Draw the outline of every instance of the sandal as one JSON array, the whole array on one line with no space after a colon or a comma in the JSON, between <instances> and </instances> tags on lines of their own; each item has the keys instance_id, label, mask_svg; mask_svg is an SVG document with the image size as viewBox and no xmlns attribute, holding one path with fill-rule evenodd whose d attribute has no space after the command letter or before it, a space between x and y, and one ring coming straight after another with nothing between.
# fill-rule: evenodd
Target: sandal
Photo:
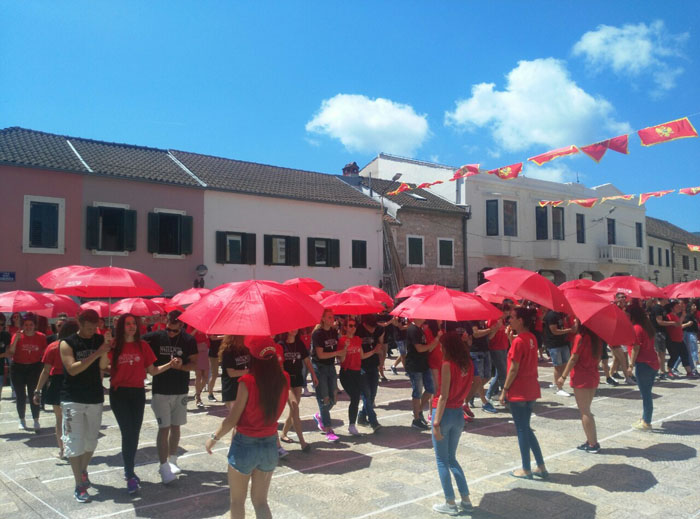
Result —
<instances>
[{"instance_id":1,"label":"sandal","mask_svg":"<svg viewBox=\"0 0 700 519\"><path fill-rule=\"evenodd\" d=\"M543 470L545 471L533 471L532 474L535 477L542 479L547 479L549 476L549 474L547 470Z\"/></svg>"},{"instance_id":2,"label":"sandal","mask_svg":"<svg viewBox=\"0 0 700 519\"><path fill-rule=\"evenodd\" d=\"M305 453L309 453L311 450L311 445L307 443L301 449L301 451Z\"/></svg>"},{"instance_id":3,"label":"sandal","mask_svg":"<svg viewBox=\"0 0 700 519\"><path fill-rule=\"evenodd\" d=\"M511 471L509 476L515 477L513 478L532 480L533 479L533 475L532 473L528 474L527 473L521 474L516 474L515 471Z\"/></svg>"},{"instance_id":4,"label":"sandal","mask_svg":"<svg viewBox=\"0 0 700 519\"><path fill-rule=\"evenodd\" d=\"M287 436L282 436L281 438L280 436L280 441L281 441L285 443L289 443L290 444L295 442Z\"/></svg>"}]
</instances>

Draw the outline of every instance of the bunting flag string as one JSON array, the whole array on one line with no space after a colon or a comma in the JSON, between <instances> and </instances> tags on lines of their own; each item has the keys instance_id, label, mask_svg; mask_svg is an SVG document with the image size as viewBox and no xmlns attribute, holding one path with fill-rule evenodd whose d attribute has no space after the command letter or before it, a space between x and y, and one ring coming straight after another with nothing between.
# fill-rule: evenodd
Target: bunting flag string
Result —
<instances>
[{"instance_id":1,"label":"bunting flag string","mask_svg":"<svg viewBox=\"0 0 700 519\"><path fill-rule=\"evenodd\" d=\"M645 193L640 194L639 203L640 206L644 204L649 198L653 197L657 197L659 198L675 191L676 190L666 190L664 191L660 191Z\"/></svg>"},{"instance_id":2,"label":"bunting flag string","mask_svg":"<svg viewBox=\"0 0 700 519\"><path fill-rule=\"evenodd\" d=\"M586 146L580 147L578 149L590 157L598 164L608 149L624 154L628 154L628 135L622 135L617 137Z\"/></svg>"},{"instance_id":3,"label":"bunting flag string","mask_svg":"<svg viewBox=\"0 0 700 519\"><path fill-rule=\"evenodd\" d=\"M496 175L500 178L504 180L510 180L518 177L523 167L523 163L521 162L519 163L510 165L505 167L495 169L487 172L489 174Z\"/></svg>"},{"instance_id":4,"label":"bunting flag string","mask_svg":"<svg viewBox=\"0 0 700 519\"><path fill-rule=\"evenodd\" d=\"M698 133L690 122L688 118L684 118L639 130L637 133L641 140L642 146L649 146L683 138L698 137Z\"/></svg>"},{"instance_id":5,"label":"bunting flag string","mask_svg":"<svg viewBox=\"0 0 700 519\"><path fill-rule=\"evenodd\" d=\"M554 150L526 159L535 163L536 165L541 166L546 163L556 158L570 155L578 153L579 150L576 146L572 145Z\"/></svg>"},{"instance_id":6,"label":"bunting flag string","mask_svg":"<svg viewBox=\"0 0 700 519\"><path fill-rule=\"evenodd\" d=\"M587 208L591 208L597 203L599 199L597 198L591 198L587 199L580 199L570 200L568 201L568 205L574 203L583 207Z\"/></svg>"},{"instance_id":7,"label":"bunting flag string","mask_svg":"<svg viewBox=\"0 0 700 519\"><path fill-rule=\"evenodd\" d=\"M622 200L629 201L634 199L638 196L639 200L638 205L642 205L647 202L650 198L659 198L676 191L675 189L643 193L638 195L630 194L608 196L600 198L574 199L566 201L568 205L572 204L576 204L589 209L598 203L602 203L613 200ZM696 187L682 188L677 191L683 194L694 195L700 193L700 186ZM552 206L557 207L565 201L541 200L537 203L541 207Z\"/></svg>"},{"instance_id":8,"label":"bunting flag string","mask_svg":"<svg viewBox=\"0 0 700 519\"><path fill-rule=\"evenodd\" d=\"M687 244L688 247L690 251L695 252L700 252L700 245Z\"/></svg>"},{"instance_id":9,"label":"bunting flag string","mask_svg":"<svg viewBox=\"0 0 700 519\"><path fill-rule=\"evenodd\" d=\"M693 196L699 193L700 193L700 186L696 187L691 187L679 189L679 193L682 194Z\"/></svg>"}]
</instances>

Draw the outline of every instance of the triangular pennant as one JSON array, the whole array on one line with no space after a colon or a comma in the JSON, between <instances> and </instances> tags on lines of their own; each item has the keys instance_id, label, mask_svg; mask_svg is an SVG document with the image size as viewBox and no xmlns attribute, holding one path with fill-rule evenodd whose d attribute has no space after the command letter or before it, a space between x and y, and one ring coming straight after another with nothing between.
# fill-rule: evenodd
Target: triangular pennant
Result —
<instances>
[{"instance_id":1,"label":"triangular pennant","mask_svg":"<svg viewBox=\"0 0 700 519\"><path fill-rule=\"evenodd\" d=\"M573 203L586 208L590 208L594 206L597 201L598 203L599 198L591 198L587 199L580 199L570 200L568 201L569 205Z\"/></svg>"},{"instance_id":2,"label":"triangular pennant","mask_svg":"<svg viewBox=\"0 0 700 519\"><path fill-rule=\"evenodd\" d=\"M640 206L644 204L649 198L655 197L659 198L668 194L676 190L666 190L664 191L660 191L645 193L640 194L639 204Z\"/></svg>"},{"instance_id":3,"label":"triangular pennant","mask_svg":"<svg viewBox=\"0 0 700 519\"><path fill-rule=\"evenodd\" d=\"M601 203L602 203L609 200L624 200L628 201L634 199L636 195L632 194L628 194L624 195L618 195L605 197L601 198Z\"/></svg>"},{"instance_id":4,"label":"triangular pennant","mask_svg":"<svg viewBox=\"0 0 700 519\"><path fill-rule=\"evenodd\" d=\"M679 193L682 194L693 196L699 193L700 193L700 186L696 187L692 187L679 189Z\"/></svg>"},{"instance_id":5,"label":"triangular pennant","mask_svg":"<svg viewBox=\"0 0 700 519\"><path fill-rule=\"evenodd\" d=\"M547 152L527 159L529 161L531 161L540 166L556 158L570 155L578 153L579 151L577 147L573 145L553 150Z\"/></svg>"}]
</instances>

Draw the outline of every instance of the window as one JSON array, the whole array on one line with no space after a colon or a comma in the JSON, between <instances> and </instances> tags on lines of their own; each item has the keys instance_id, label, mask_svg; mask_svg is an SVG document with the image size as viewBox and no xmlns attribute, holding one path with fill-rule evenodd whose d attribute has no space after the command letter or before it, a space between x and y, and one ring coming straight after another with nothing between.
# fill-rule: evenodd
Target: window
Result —
<instances>
[{"instance_id":1,"label":"window","mask_svg":"<svg viewBox=\"0 0 700 519\"><path fill-rule=\"evenodd\" d=\"M689 256L685 255L682 256L682 261L683 269L686 270L690 270L690 260Z\"/></svg>"},{"instance_id":2,"label":"window","mask_svg":"<svg viewBox=\"0 0 700 519\"><path fill-rule=\"evenodd\" d=\"M220 264L256 264L256 235L248 233L220 231L216 231L216 262Z\"/></svg>"},{"instance_id":3,"label":"window","mask_svg":"<svg viewBox=\"0 0 700 519\"><path fill-rule=\"evenodd\" d=\"M503 203L504 234L506 236L517 236L517 202L504 200Z\"/></svg>"},{"instance_id":4,"label":"window","mask_svg":"<svg viewBox=\"0 0 700 519\"><path fill-rule=\"evenodd\" d=\"M407 265L412 266L423 266L424 262L423 257L423 238L419 236L407 236Z\"/></svg>"},{"instance_id":5,"label":"window","mask_svg":"<svg viewBox=\"0 0 700 519\"><path fill-rule=\"evenodd\" d=\"M648 249L649 257L648 261L649 265L654 265L654 248L653 246L649 246Z\"/></svg>"},{"instance_id":6,"label":"window","mask_svg":"<svg viewBox=\"0 0 700 519\"><path fill-rule=\"evenodd\" d=\"M552 229L553 239L558 240L565 240L564 213L564 208L560 207L552 207Z\"/></svg>"},{"instance_id":7,"label":"window","mask_svg":"<svg viewBox=\"0 0 700 519\"><path fill-rule=\"evenodd\" d=\"M536 240L548 240L548 218L547 207L540 207L538 206L535 208L536 212Z\"/></svg>"},{"instance_id":8,"label":"window","mask_svg":"<svg viewBox=\"0 0 700 519\"><path fill-rule=\"evenodd\" d=\"M367 242L363 240L352 240L352 268L367 268Z\"/></svg>"},{"instance_id":9,"label":"window","mask_svg":"<svg viewBox=\"0 0 700 519\"><path fill-rule=\"evenodd\" d=\"M607 218L607 234L608 244L615 245L616 243L615 220L616 219Z\"/></svg>"},{"instance_id":10,"label":"window","mask_svg":"<svg viewBox=\"0 0 700 519\"><path fill-rule=\"evenodd\" d=\"M662 264L662 249L660 248L658 248L658 266L661 266Z\"/></svg>"},{"instance_id":11,"label":"window","mask_svg":"<svg viewBox=\"0 0 700 519\"><path fill-rule=\"evenodd\" d=\"M30 195L25 195L24 199L22 251L26 253L64 254L65 224L65 199Z\"/></svg>"},{"instance_id":12,"label":"window","mask_svg":"<svg viewBox=\"0 0 700 519\"><path fill-rule=\"evenodd\" d=\"M578 213L576 215L576 227L577 243L585 243L585 218L584 214Z\"/></svg>"},{"instance_id":13,"label":"window","mask_svg":"<svg viewBox=\"0 0 700 519\"><path fill-rule=\"evenodd\" d=\"M640 248L644 247L643 246L643 230L642 223L638 222L636 224L635 222L636 240L636 246Z\"/></svg>"},{"instance_id":14,"label":"window","mask_svg":"<svg viewBox=\"0 0 700 519\"><path fill-rule=\"evenodd\" d=\"M499 236L498 204L498 200L486 200L486 232L487 236Z\"/></svg>"},{"instance_id":15,"label":"window","mask_svg":"<svg viewBox=\"0 0 700 519\"><path fill-rule=\"evenodd\" d=\"M121 253L136 250L136 211L129 209L129 205L94 202L92 206L87 206L86 227L86 248L94 252Z\"/></svg>"},{"instance_id":16,"label":"window","mask_svg":"<svg viewBox=\"0 0 700 519\"><path fill-rule=\"evenodd\" d=\"M438 267L454 267L454 240L446 238L438 238L437 242L438 248Z\"/></svg>"},{"instance_id":17,"label":"window","mask_svg":"<svg viewBox=\"0 0 700 519\"><path fill-rule=\"evenodd\" d=\"M669 249L666 249L665 253L666 261L666 267L669 267L670 265L670 253Z\"/></svg>"},{"instance_id":18,"label":"window","mask_svg":"<svg viewBox=\"0 0 700 519\"><path fill-rule=\"evenodd\" d=\"M300 237L273 235L264 235L264 265L283 265L296 266L300 265Z\"/></svg>"},{"instance_id":19,"label":"window","mask_svg":"<svg viewBox=\"0 0 700 519\"><path fill-rule=\"evenodd\" d=\"M193 216L187 216L183 211L156 209L153 213L148 213L148 252L160 257L181 257L192 253L193 225Z\"/></svg>"},{"instance_id":20,"label":"window","mask_svg":"<svg viewBox=\"0 0 700 519\"><path fill-rule=\"evenodd\" d=\"M309 266L336 267L340 267L339 256L339 240L320 238L310 238L307 239L307 258Z\"/></svg>"}]
</instances>

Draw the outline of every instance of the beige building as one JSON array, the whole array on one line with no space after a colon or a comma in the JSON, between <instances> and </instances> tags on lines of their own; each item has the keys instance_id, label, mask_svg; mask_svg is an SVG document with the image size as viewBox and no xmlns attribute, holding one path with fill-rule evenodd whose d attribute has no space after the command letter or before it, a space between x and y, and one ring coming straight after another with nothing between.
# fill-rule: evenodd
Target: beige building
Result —
<instances>
[{"instance_id":1,"label":"beige building","mask_svg":"<svg viewBox=\"0 0 700 519\"><path fill-rule=\"evenodd\" d=\"M648 266L648 271L647 279L662 286L685 281L700 279L700 253L690 251L687 244L700 245L700 237L684 230L666 221L647 216L647 254L646 259Z\"/></svg>"}]
</instances>

